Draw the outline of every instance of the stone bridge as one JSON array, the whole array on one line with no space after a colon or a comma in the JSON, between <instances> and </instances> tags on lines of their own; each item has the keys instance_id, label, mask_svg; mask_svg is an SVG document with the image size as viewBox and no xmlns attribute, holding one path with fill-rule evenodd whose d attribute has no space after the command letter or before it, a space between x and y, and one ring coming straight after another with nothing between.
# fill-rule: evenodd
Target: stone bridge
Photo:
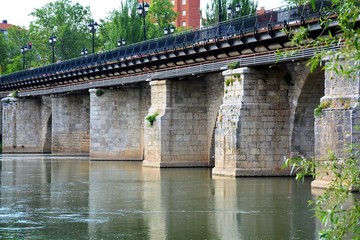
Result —
<instances>
[{"instance_id":1,"label":"stone bridge","mask_svg":"<svg viewBox=\"0 0 360 240\"><path fill-rule=\"evenodd\" d=\"M200 30L149 41L106 53L94 55L0 77L1 90L13 95L3 99L2 131L3 153L47 153L67 155L88 155L94 160L126 160L143 161L143 166L158 167L213 167L213 175L237 176L280 176L289 174L289 170L281 168L285 158L290 156L323 157L329 148L341 156L344 145L358 142L358 131L354 126L360 123L358 111L359 91L359 78L354 81L347 81L320 69L311 73L305 62L314 54L315 49L303 49L290 56L278 55L275 51L289 48L288 37L281 29L290 27L294 28L306 24L314 38L323 30L318 21L319 11L310 12L303 9L279 10L260 16L242 18ZM320 115L314 118L314 110L321 103L325 103ZM327 17L334 18L330 31L336 27L336 14L328 13ZM323 181L314 181L313 186L321 186Z\"/></svg>"}]
</instances>

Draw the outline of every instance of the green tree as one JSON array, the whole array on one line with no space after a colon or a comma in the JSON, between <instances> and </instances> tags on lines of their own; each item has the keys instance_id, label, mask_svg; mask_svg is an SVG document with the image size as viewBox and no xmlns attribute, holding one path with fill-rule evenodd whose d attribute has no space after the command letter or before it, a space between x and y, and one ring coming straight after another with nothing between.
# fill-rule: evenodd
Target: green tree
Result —
<instances>
[{"instance_id":1,"label":"green tree","mask_svg":"<svg viewBox=\"0 0 360 240\"><path fill-rule=\"evenodd\" d=\"M70 0L57 0L56 2L51 2L40 8L33 11L30 15L35 17L35 21L30 23L29 34L33 43L34 51L37 55L39 66L44 64L51 63L52 50L48 40L50 36L54 35L58 38L55 44L55 54L57 60L65 60L79 56L82 47L86 46L91 49L92 37L87 28L87 26L92 20L90 9L89 7L84 7L78 3L72 4Z\"/></svg>"},{"instance_id":2,"label":"green tree","mask_svg":"<svg viewBox=\"0 0 360 240\"><path fill-rule=\"evenodd\" d=\"M18 27L14 26L9 29L5 39L6 49L7 53L6 54L6 62L5 60L6 65L4 68L4 73L6 74L11 73L17 71L23 70L23 57L20 51L20 48L27 45L29 41L29 35L28 31L23 28ZM27 51L25 56L26 64L27 68L33 67L34 59L34 54L32 50Z\"/></svg>"},{"instance_id":3,"label":"green tree","mask_svg":"<svg viewBox=\"0 0 360 240\"><path fill-rule=\"evenodd\" d=\"M0 65L0 75L4 74L4 73L6 70L7 62L8 60L8 56L7 51L8 53L7 46L5 36L5 34L0 32Z\"/></svg>"},{"instance_id":4,"label":"green tree","mask_svg":"<svg viewBox=\"0 0 360 240\"><path fill-rule=\"evenodd\" d=\"M230 17L227 13L227 7L230 6L235 10L235 7L238 2L241 6L239 16L245 16L256 12L257 6L257 1L247 0L221 0L223 1L215 0L211 0L210 3L206 4L205 14L205 18L202 18L202 22L204 26L212 25L218 22L219 18L219 6L221 6L221 13L220 13L222 21L228 20L231 16ZM218 4L221 3L221 5Z\"/></svg>"},{"instance_id":5,"label":"green tree","mask_svg":"<svg viewBox=\"0 0 360 240\"><path fill-rule=\"evenodd\" d=\"M316 215L324 225L324 229L320 233L319 239L342 239L349 236L353 239L360 239L360 204L359 199L353 194L353 190L360 190L359 146L348 146L350 151L344 147L344 152L349 156L341 160L331 152L326 160L316 159L313 160L300 157L286 160L286 165L297 171L297 179L302 179L308 174L321 178L323 173L331 176L331 180L327 189L319 196L315 200L311 202L315 208ZM309 30L306 26L296 29L291 29L287 32L291 38L293 46L299 48L304 48L320 46L330 46L339 45L343 46L338 50L324 50L317 53L309 62L310 67L313 70L319 67L321 62L325 59L328 61L324 68L350 81L356 77L359 77L360 69L360 30L357 24L360 14L360 2L357 0L349 0L345 1L337 0L330 0L331 6L328 12L332 12L335 8L337 13L338 26L337 33L333 34L328 29L329 23L333 20L325 18L321 19L321 23L323 27L323 34L315 39L310 38ZM307 4L315 6L315 0L302 1L298 0L290 0L289 3L298 5ZM349 64L343 65L344 62Z\"/></svg>"},{"instance_id":6,"label":"green tree","mask_svg":"<svg viewBox=\"0 0 360 240\"><path fill-rule=\"evenodd\" d=\"M146 16L146 21L148 33L148 38L153 38L160 37L164 35L164 28L169 26L172 25L175 20L177 16L177 13L173 11L173 5L170 0L152 0L150 6L149 11Z\"/></svg>"},{"instance_id":7,"label":"green tree","mask_svg":"<svg viewBox=\"0 0 360 240\"><path fill-rule=\"evenodd\" d=\"M101 26L102 26L99 30L99 35L100 41L104 47L104 50L110 50L114 49L117 45L117 41L121 38L125 39L127 44L135 43L143 40L142 31L142 23L141 19L137 15L137 0L128 0L130 1L123 2L119 10L113 10L106 19L101 21Z\"/></svg>"}]
</instances>

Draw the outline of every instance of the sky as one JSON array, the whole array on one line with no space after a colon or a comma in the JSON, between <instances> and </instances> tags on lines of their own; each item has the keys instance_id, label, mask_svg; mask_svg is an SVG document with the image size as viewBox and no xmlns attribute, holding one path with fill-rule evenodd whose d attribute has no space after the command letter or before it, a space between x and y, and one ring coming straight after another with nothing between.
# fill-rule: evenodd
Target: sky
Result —
<instances>
[{"instance_id":1,"label":"sky","mask_svg":"<svg viewBox=\"0 0 360 240\"><path fill-rule=\"evenodd\" d=\"M33 19L28 15L36 8L40 8L46 4L46 3L56 1L54 0L14 0L0 0L0 21L6 20L11 24L27 27ZM91 11L93 15L94 20L99 22L99 19L104 19L110 11L119 7L122 0L72 0L73 3L79 3L84 6L90 6ZM284 1L282 0L258 0L258 7L264 6L266 9L270 9L282 6ZM210 0L201 0L201 8L205 8L207 2L210 2Z\"/></svg>"}]
</instances>

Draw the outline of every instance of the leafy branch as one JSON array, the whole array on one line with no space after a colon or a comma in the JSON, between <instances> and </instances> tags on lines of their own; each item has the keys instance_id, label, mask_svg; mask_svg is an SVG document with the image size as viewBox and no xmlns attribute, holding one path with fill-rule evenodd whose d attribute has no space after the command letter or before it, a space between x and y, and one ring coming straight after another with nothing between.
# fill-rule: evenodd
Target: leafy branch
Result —
<instances>
[{"instance_id":1,"label":"leafy branch","mask_svg":"<svg viewBox=\"0 0 360 240\"><path fill-rule=\"evenodd\" d=\"M360 239L360 201L353 192L360 190L360 179L359 156L359 152L351 148L349 152L349 156L343 159L337 158L334 153L330 152L328 158L323 160L302 157L302 156L286 159L283 168L290 168L292 173L296 173L296 179L302 181L308 176L321 179L326 177L331 179L327 189L325 189L323 194L319 196L314 200L310 200L309 204L314 206L315 214L320 220L325 227L319 234L319 239L342 239L350 236L354 239Z\"/></svg>"}]
</instances>

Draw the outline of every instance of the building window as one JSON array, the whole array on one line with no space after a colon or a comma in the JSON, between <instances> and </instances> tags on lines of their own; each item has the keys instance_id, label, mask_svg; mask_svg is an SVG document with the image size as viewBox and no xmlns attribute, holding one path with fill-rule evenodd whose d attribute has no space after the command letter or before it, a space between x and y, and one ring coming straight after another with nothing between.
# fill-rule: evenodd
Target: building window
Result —
<instances>
[{"instance_id":1,"label":"building window","mask_svg":"<svg viewBox=\"0 0 360 240\"><path fill-rule=\"evenodd\" d=\"M183 10L182 12L182 16L186 16L186 10Z\"/></svg>"},{"instance_id":2,"label":"building window","mask_svg":"<svg viewBox=\"0 0 360 240\"><path fill-rule=\"evenodd\" d=\"M182 0L182 5L186 5L186 0Z\"/></svg>"},{"instance_id":3,"label":"building window","mask_svg":"<svg viewBox=\"0 0 360 240\"><path fill-rule=\"evenodd\" d=\"M186 21L183 21L182 24L183 27L186 27Z\"/></svg>"}]
</instances>

